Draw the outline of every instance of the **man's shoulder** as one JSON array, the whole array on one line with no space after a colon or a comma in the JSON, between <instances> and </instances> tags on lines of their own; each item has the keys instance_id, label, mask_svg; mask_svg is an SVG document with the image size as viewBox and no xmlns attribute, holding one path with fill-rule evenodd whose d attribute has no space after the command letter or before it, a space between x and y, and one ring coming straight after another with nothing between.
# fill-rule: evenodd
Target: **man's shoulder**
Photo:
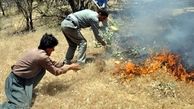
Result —
<instances>
[{"instance_id":1,"label":"man's shoulder","mask_svg":"<svg viewBox=\"0 0 194 109\"><path fill-rule=\"evenodd\" d=\"M31 56L36 58L37 60L41 60L47 58L48 56L44 50L38 49L31 49L33 50L29 51L29 55L31 55Z\"/></svg>"}]
</instances>

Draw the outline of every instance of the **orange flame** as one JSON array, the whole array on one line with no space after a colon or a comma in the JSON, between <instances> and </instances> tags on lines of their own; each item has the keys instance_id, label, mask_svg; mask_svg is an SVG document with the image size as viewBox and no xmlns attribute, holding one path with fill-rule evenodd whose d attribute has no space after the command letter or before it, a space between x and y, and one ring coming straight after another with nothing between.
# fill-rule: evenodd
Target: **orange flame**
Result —
<instances>
[{"instance_id":1,"label":"orange flame","mask_svg":"<svg viewBox=\"0 0 194 109\"><path fill-rule=\"evenodd\" d=\"M117 63L116 67L114 67L118 70L115 70L114 74L121 74L126 79L128 79L136 75L148 74L156 72L157 70L163 66L166 66L167 70L173 74L177 79L186 81L190 81L194 80L194 71L192 72L186 72L186 71L182 64L181 64L179 56L175 54L171 53L161 53L152 56L146 60L145 61L142 65L137 65L131 62L132 61L125 63Z\"/></svg>"}]
</instances>

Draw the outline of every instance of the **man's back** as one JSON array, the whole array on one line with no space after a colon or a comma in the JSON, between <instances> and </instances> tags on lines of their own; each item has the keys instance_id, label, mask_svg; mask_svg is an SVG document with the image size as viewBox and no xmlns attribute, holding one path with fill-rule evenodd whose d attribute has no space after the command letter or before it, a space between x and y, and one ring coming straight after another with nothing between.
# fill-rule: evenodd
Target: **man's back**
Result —
<instances>
[{"instance_id":1,"label":"man's back","mask_svg":"<svg viewBox=\"0 0 194 109\"><path fill-rule=\"evenodd\" d=\"M99 22L98 17L98 13L94 11L87 9L73 13L73 15L77 18L80 28L84 28L89 27L93 24L95 23L98 24Z\"/></svg>"},{"instance_id":2,"label":"man's back","mask_svg":"<svg viewBox=\"0 0 194 109\"><path fill-rule=\"evenodd\" d=\"M90 27L94 25L98 27L99 21L98 17L98 13L94 11L87 9L83 10L82 10L68 15L67 17L61 24L62 27L77 28L77 29L81 28L85 28Z\"/></svg>"},{"instance_id":3,"label":"man's back","mask_svg":"<svg viewBox=\"0 0 194 109\"><path fill-rule=\"evenodd\" d=\"M12 69L15 74L21 77L26 78L31 78L35 76L41 68L40 63L40 61L45 59L49 56L47 56L45 51L44 50L36 49L32 49L32 50L27 52L24 56L17 61L16 64L13 65Z\"/></svg>"}]
</instances>

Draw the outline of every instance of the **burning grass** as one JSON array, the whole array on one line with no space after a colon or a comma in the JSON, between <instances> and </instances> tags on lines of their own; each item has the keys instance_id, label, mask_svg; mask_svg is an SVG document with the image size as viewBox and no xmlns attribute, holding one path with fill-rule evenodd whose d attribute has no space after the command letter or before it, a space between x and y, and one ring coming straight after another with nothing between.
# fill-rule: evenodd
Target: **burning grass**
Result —
<instances>
[{"instance_id":1,"label":"burning grass","mask_svg":"<svg viewBox=\"0 0 194 109\"><path fill-rule=\"evenodd\" d=\"M135 76L139 75L143 75L152 73L156 72L159 68L164 67L166 67L168 71L169 72L175 77L177 78L175 79L182 80L188 82L193 82L194 80L194 71L188 72L186 70L181 63L181 61L180 57L176 54L168 52L162 52L164 53L155 54L151 56L147 59L141 64L137 65L130 61L125 62L121 62L119 61L115 62L116 70L115 68L114 74L118 74L121 75L122 79L126 79L130 80L131 79Z\"/></svg>"}]
</instances>

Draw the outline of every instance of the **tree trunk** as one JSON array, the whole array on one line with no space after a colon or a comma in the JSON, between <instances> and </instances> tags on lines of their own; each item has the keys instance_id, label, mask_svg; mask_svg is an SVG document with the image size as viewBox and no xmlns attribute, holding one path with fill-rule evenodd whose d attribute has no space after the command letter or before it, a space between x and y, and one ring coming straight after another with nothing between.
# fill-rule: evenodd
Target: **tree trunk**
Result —
<instances>
[{"instance_id":1,"label":"tree trunk","mask_svg":"<svg viewBox=\"0 0 194 109\"><path fill-rule=\"evenodd\" d=\"M73 12L74 12L84 9L84 0L68 0L69 5L70 5Z\"/></svg>"},{"instance_id":2,"label":"tree trunk","mask_svg":"<svg viewBox=\"0 0 194 109\"><path fill-rule=\"evenodd\" d=\"M29 31L33 31L34 30L33 23L32 16L26 16L25 20L26 18L26 30Z\"/></svg>"},{"instance_id":3,"label":"tree trunk","mask_svg":"<svg viewBox=\"0 0 194 109\"><path fill-rule=\"evenodd\" d=\"M3 14L4 17L5 15L4 8L3 7L2 0L0 0L0 7Z\"/></svg>"},{"instance_id":4,"label":"tree trunk","mask_svg":"<svg viewBox=\"0 0 194 109\"><path fill-rule=\"evenodd\" d=\"M33 25L32 14L30 14L29 21L30 26L30 30L32 30L33 32L34 28Z\"/></svg>"},{"instance_id":5,"label":"tree trunk","mask_svg":"<svg viewBox=\"0 0 194 109\"><path fill-rule=\"evenodd\" d=\"M29 20L30 19L26 18L26 29L25 30L29 31L30 29L30 25Z\"/></svg>"},{"instance_id":6,"label":"tree trunk","mask_svg":"<svg viewBox=\"0 0 194 109\"><path fill-rule=\"evenodd\" d=\"M73 12L76 12L77 11L76 7L75 0L68 0L68 2L70 5Z\"/></svg>"}]
</instances>

